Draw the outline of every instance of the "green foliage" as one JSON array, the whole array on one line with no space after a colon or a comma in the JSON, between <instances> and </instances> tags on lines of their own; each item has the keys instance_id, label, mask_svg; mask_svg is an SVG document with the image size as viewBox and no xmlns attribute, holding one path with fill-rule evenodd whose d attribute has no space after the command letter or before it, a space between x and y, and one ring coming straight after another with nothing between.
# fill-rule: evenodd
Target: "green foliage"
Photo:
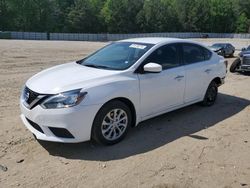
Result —
<instances>
[{"instance_id":1,"label":"green foliage","mask_svg":"<svg viewBox=\"0 0 250 188\"><path fill-rule=\"evenodd\" d=\"M224 33L235 32L250 32L250 0L0 0L0 30L29 31L54 32L72 32L95 33L104 33L108 32L115 33L160 32L220 32Z\"/></svg>"},{"instance_id":2,"label":"green foliage","mask_svg":"<svg viewBox=\"0 0 250 188\"><path fill-rule=\"evenodd\" d=\"M234 32L235 28L236 17L234 12L233 9L233 1L231 0L211 0L211 31L216 32L224 33L229 32Z\"/></svg>"},{"instance_id":3,"label":"green foliage","mask_svg":"<svg viewBox=\"0 0 250 188\"><path fill-rule=\"evenodd\" d=\"M244 12L242 13L241 13L237 20L236 25L236 32L239 33L247 33L250 25L249 20Z\"/></svg>"},{"instance_id":4,"label":"green foliage","mask_svg":"<svg viewBox=\"0 0 250 188\"><path fill-rule=\"evenodd\" d=\"M72 32L85 32L83 33L89 32L93 32L93 33L101 31L104 25L102 23L101 19L99 15L100 12L102 7L102 3L100 1L94 0L76 0L75 4L71 7L69 12L67 16L67 31Z\"/></svg>"},{"instance_id":5,"label":"green foliage","mask_svg":"<svg viewBox=\"0 0 250 188\"><path fill-rule=\"evenodd\" d=\"M9 21L11 20L11 16L10 11L7 4L6 0L0 0L0 31L4 28L6 28L6 30L10 29L10 25L11 26Z\"/></svg>"},{"instance_id":6,"label":"green foliage","mask_svg":"<svg viewBox=\"0 0 250 188\"><path fill-rule=\"evenodd\" d=\"M139 32L139 28L137 24L136 23L136 17L139 11L142 9L143 5L143 0L107 0L102 10L102 15L106 23L108 32L127 33Z\"/></svg>"},{"instance_id":7,"label":"green foliage","mask_svg":"<svg viewBox=\"0 0 250 188\"><path fill-rule=\"evenodd\" d=\"M174 31L178 30L180 26L179 21L177 17L177 13L175 11L171 0L146 0L143 7L140 11L137 16L137 22L143 32L159 32L170 31Z\"/></svg>"}]
</instances>

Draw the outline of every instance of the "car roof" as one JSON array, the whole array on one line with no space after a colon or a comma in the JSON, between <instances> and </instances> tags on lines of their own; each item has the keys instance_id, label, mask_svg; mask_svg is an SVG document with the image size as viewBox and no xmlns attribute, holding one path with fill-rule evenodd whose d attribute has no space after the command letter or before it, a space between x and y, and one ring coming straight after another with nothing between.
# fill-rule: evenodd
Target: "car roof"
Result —
<instances>
[{"instance_id":1,"label":"car roof","mask_svg":"<svg viewBox=\"0 0 250 188\"><path fill-rule=\"evenodd\" d=\"M212 45L229 45L231 43L215 43Z\"/></svg>"},{"instance_id":2,"label":"car roof","mask_svg":"<svg viewBox=\"0 0 250 188\"><path fill-rule=\"evenodd\" d=\"M129 42L140 43L157 44L166 43L170 42L168 43L177 42L188 42L197 43L189 40L175 38L171 38L157 37L146 37L144 38L134 38L122 40L118 41L121 42Z\"/></svg>"}]
</instances>

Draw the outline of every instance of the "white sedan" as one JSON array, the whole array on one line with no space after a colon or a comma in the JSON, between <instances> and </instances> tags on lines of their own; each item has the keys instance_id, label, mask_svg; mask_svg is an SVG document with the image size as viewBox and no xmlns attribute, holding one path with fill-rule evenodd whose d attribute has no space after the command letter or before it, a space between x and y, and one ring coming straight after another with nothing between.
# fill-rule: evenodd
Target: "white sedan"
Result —
<instances>
[{"instance_id":1,"label":"white sedan","mask_svg":"<svg viewBox=\"0 0 250 188\"><path fill-rule=\"evenodd\" d=\"M92 139L103 144L114 144L122 140L128 132L129 128L135 126L140 122L167 112L189 105L200 102L204 105L208 106L213 105L216 99L219 86L224 83L224 79L226 75L226 67L224 59L201 44L189 40L166 38L138 38L114 42L83 59L78 61L57 66L51 68L43 71L35 75L28 80L25 85L20 99L21 115L21 119L28 129L35 135L37 139L56 142L65 142L69 143L86 141Z\"/></svg>"}]
</instances>

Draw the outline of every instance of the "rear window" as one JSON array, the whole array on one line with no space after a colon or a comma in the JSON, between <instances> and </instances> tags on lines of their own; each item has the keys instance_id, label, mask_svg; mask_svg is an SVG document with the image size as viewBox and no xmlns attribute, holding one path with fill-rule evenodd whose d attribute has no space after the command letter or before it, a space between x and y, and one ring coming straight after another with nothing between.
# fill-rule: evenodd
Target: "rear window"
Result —
<instances>
[{"instance_id":1,"label":"rear window","mask_svg":"<svg viewBox=\"0 0 250 188\"><path fill-rule=\"evenodd\" d=\"M212 55L212 52L207 49L202 47L203 48L204 58L205 62L206 61L210 59Z\"/></svg>"},{"instance_id":2,"label":"rear window","mask_svg":"<svg viewBox=\"0 0 250 188\"><path fill-rule=\"evenodd\" d=\"M183 49L184 63L186 64L190 64L205 61L209 60L211 58L212 54L210 51L203 47L198 45L190 44L183 44Z\"/></svg>"}]
</instances>

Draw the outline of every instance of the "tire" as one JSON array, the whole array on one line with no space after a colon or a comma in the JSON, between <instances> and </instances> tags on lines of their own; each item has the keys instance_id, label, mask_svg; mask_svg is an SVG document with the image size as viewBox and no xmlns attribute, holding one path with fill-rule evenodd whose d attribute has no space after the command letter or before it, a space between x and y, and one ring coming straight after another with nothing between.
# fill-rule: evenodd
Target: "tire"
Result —
<instances>
[{"instance_id":1,"label":"tire","mask_svg":"<svg viewBox=\"0 0 250 188\"><path fill-rule=\"evenodd\" d=\"M106 145L112 145L117 143L121 141L126 135L128 131L131 126L132 121L132 117L131 112L128 106L122 102L118 100L117 100L106 103L101 109L100 109L95 118L93 123L91 136L93 140L94 140L98 143ZM117 119L115 121L115 115Z\"/></svg>"},{"instance_id":2,"label":"tire","mask_svg":"<svg viewBox=\"0 0 250 188\"><path fill-rule=\"evenodd\" d=\"M235 71L236 73L236 70L239 66L241 61L238 57L232 64L230 67L230 72L234 73Z\"/></svg>"},{"instance_id":3,"label":"tire","mask_svg":"<svg viewBox=\"0 0 250 188\"><path fill-rule=\"evenodd\" d=\"M218 91L218 87L215 81L212 81L209 85L207 89L206 93L203 100L201 104L204 106L212 106L215 102L217 98Z\"/></svg>"}]
</instances>

